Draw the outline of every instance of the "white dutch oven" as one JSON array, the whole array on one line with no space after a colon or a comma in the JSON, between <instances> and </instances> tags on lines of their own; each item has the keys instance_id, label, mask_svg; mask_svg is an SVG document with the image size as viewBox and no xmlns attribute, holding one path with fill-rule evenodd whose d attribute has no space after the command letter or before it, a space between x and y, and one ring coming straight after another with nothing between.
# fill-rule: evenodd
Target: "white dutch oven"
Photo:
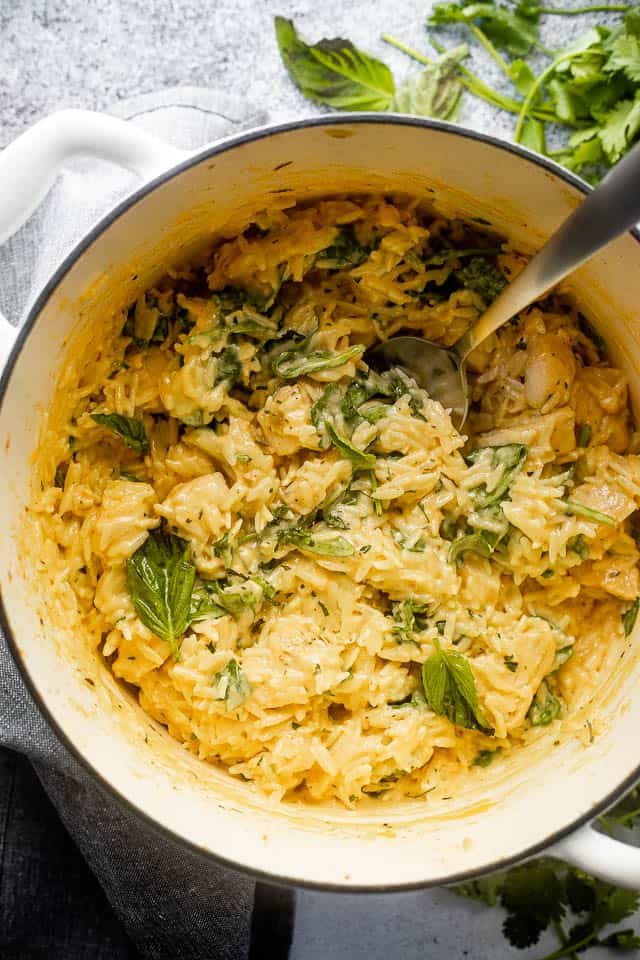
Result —
<instances>
[{"instance_id":1,"label":"white dutch oven","mask_svg":"<svg viewBox=\"0 0 640 960\"><path fill-rule=\"evenodd\" d=\"M236 229L282 194L291 200L350 190L399 190L434 197L441 212L485 219L522 249L534 251L580 201L586 185L553 164L519 148L453 126L397 116L347 115L321 118L250 132L187 156L119 120L71 110L42 121L0 155L0 240L16 229L44 196L61 162L75 153L91 153L139 172L145 184L112 211L78 245L44 288L12 345L15 330L3 323L0 332L8 357L0 385L0 575L3 630L28 687L58 735L104 785L160 829L222 861L272 880L342 890L397 890L454 882L509 865L541 852L557 855L613 882L640 887L640 851L594 831L589 824L640 777L640 662L631 649L605 682L593 714L601 717L592 745L574 739L550 749L528 752L525 765L496 781L490 769L476 773L472 790L437 803L425 801L393 811L383 804L378 815L327 809L272 809L246 785L197 760L150 720L78 638L40 626L39 599L19 548L19 536L41 413L48 407L68 337L103 311L122 307L166 269L223 228ZM615 361L627 371L637 403L640 399L640 322L640 245L631 233L619 239L579 272L575 280L583 303L605 337Z\"/></svg>"}]
</instances>

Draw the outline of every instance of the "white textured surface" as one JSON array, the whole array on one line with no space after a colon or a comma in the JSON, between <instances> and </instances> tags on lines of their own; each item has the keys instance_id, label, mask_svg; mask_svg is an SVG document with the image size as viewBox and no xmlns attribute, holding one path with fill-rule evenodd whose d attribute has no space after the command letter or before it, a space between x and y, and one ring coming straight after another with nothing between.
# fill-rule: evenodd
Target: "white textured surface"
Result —
<instances>
[{"instance_id":1,"label":"white textured surface","mask_svg":"<svg viewBox=\"0 0 640 960\"><path fill-rule=\"evenodd\" d=\"M259 109L309 111L309 106L291 84L279 60L273 28L273 15L281 14L292 18L305 38L313 42L324 36L347 36L358 45L388 62L399 81L416 65L380 40L380 33L388 32L428 54L430 49L423 23L433 0L253 0L41 0L0 0L0 147L45 114L68 105L103 109L120 99L175 85L211 86L228 92L242 92ZM511 118L468 96L460 121L508 137L513 125ZM571 18L548 17L543 25L542 36L546 44L556 47L594 20L591 16ZM487 83L500 84L500 70L480 51L469 64L473 69L480 68ZM451 45L463 35L449 29L439 31L442 44ZM579 6L579 0L566 0L565 6Z\"/></svg>"}]
</instances>

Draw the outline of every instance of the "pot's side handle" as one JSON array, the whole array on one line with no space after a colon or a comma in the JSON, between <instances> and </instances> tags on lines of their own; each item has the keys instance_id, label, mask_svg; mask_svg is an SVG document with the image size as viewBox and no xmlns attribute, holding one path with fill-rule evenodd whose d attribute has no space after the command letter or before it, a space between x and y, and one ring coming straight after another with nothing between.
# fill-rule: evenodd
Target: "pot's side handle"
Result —
<instances>
[{"instance_id":1,"label":"pot's side handle","mask_svg":"<svg viewBox=\"0 0 640 960\"><path fill-rule=\"evenodd\" d=\"M607 882L634 890L640 890L640 849L629 845L597 831L591 825L581 828L557 843L546 852L550 855L558 857L583 870L594 875Z\"/></svg>"},{"instance_id":2,"label":"pot's side handle","mask_svg":"<svg viewBox=\"0 0 640 960\"><path fill-rule=\"evenodd\" d=\"M145 179L151 179L185 158L188 154L169 145L127 121L91 111L69 109L50 115L37 123L0 152L0 244L10 237L30 216L45 197L56 178L62 163L71 156L82 154L92 155L125 167Z\"/></svg>"}]
</instances>

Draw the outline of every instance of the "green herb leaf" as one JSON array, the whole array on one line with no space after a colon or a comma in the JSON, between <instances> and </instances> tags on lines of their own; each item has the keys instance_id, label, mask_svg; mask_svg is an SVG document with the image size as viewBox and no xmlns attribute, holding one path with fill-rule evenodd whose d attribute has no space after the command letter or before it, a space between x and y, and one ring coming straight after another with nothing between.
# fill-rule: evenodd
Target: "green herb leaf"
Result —
<instances>
[{"instance_id":1,"label":"green herb leaf","mask_svg":"<svg viewBox=\"0 0 640 960\"><path fill-rule=\"evenodd\" d=\"M535 695L527 714L528 718L533 726L547 726L560 716L561 710L561 705L558 699L552 695L546 682L543 680Z\"/></svg>"},{"instance_id":2,"label":"green herb leaf","mask_svg":"<svg viewBox=\"0 0 640 960\"><path fill-rule=\"evenodd\" d=\"M237 347L233 346L226 347L217 359L216 370L215 383L227 382L229 389L235 385L241 379L242 369L238 354Z\"/></svg>"},{"instance_id":3,"label":"green herb leaf","mask_svg":"<svg viewBox=\"0 0 640 960\"><path fill-rule=\"evenodd\" d=\"M484 483L472 491L472 497L477 510L499 503L504 500L516 475L527 458L528 450L527 445L516 443L478 448L465 457L465 461L471 465L490 457L490 466L492 470L501 468L502 473L492 490L488 490Z\"/></svg>"},{"instance_id":4,"label":"green herb leaf","mask_svg":"<svg viewBox=\"0 0 640 960\"><path fill-rule=\"evenodd\" d=\"M480 750L473 760L473 765L481 767L488 767L493 761L502 751L502 747L498 747L492 750L488 749Z\"/></svg>"},{"instance_id":5,"label":"green herb leaf","mask_svg":"<svg viewBox=\"0 0 640 960\"><path fill-rule=\"evenodd\" d=\"M485 558L489 558L503 538L501 535L493 534L488 531L479 531L472 534L468 534L455 540L452 542L447 555L448 562L460 565L463 561L465 554L469 552L475 553Z\"/></svg>"},{"instance_id":6,"label":"green herb leaf","mask_svg":"<svg viewBox=\"0 0 640 960\"><path fill-rule=\"evenodd\" d=\"M334 270L351 269L367 260L372 248L359 243L354 232L353 225L349 224L340 228L333 243L315 256L314 267L320 269Z\"/></svg>"},{"instance_id":7,"label":"green herb leaf","mask_svg":"<svg viewBox=\"0 0 640 960\"><path fill-rule=\"evenodd\" d=\"M398 642L416 642L415 633L424 631L428 625L429 609L428 604L421 603L411 600L392 602L392 616L394 621L393 634Z\"/></svg>"},{"instance_id":8,"label":"green herb leaf","mask_svg":"<svg viewBox=\"0 0 640 960\"><path fill-rule=\"evenodd\" d=\"M588 424L576 425L576 442L577 446L583 448L588 446L591 440L592 434L592 427Z\"/></svg>"},{"instance_id":9,"label":"green herb leaf","mask_svg":"<svg viewBox=\"0 0 640 960\"><path fill-rule=\"evenodd\" d=\"M470 289L479 294L487 305L493 302L506 285L506 279L495 265L483 257L473 257L470 263L456 270L454 276L464 289Z\"/></svg>"},{"instance_id":10,"label":"green herb leaf","mask_svg":"<svg viewBox=\"0 0 640 960\"><path fill-rule=\"evenodd\" d=\"M567 549L578 554L583 561L589 558L589 547L583 535L580 534L570 539L567 543Z\"/></svg>"},{"instance_id":11,"label":"green herb leaf","mask_svg":"<svg viewBox=\"0 0 640 960\"><path fill-rule=\"evenodd\" d=\"M460 653L443 650L436 640L436 650L424 663L422 669L422 678L425 695L430 708L437 714L446 716L452 723L466 728L477 729L489 734L494 732L488 725L483 712L478 703L476 686L472 670L466 658Z\"/></svg>"},{"instance_id":12,"label":"green herb leaf","mask_svg":"<svg viewBox=\"0 0 640 960\"><path fill-rule=\"evenodd\" d=\"M225 700L227 713L234 710L243 704L251 693L251 688L248 682L236 660L232 659L227 664L222 671L215 674L212 681L215 691L216 699Z\"/></svg>"},{"instance_id":13,"label":"green herb leaf","mask_svg":"<svg viewBox=\"0 0 640 960\"><path fill-rule=\"evenodd\" d=\"M364 345L357 344L340 353L328 350L318 350L307 353L302 353L296 348L286 349L273 358L271 365L273 373L283 379L293 379L322 370L336 368L344 365L350 361L361 356L365 349Z\"/></svg>"},{"instance_id":14,"label":"green herb leaf","mask_svg":"<svg viewBox=\"0 0 640 960\"><path fill-rule=\"evenodd\" d=\"M278 538L280 543L288 544L296 547L302 551L325 557L339 558L353 556L355 549L352 544L342 536L327 538L313 534L311 530L298 527L292 527L281 531Z\"/></svg>"},{"instance_id":15,"label":"green herb leaf","mask_svg":"<svg viewBox=\"0 0 640 960\"><path fill-rule=\"evenodd\" d=\"M625 636L629 636L632 632L635 626L640 608L640 597L637 597L629 607L622 613L621 618L622 623Z\"/></svg>"},{"instance_id":16,"label":"green herb leaf","mask_svg":"<svg viewBox=\"0 0 640 960\"><path fill-rule=\"evenodd\" d=\"M461 44L436 59L422 71L411 74L405 83L397 92L390 107L392 111L447 120L455 119L463 89L458 70L459 63L469 55L469 47L465 44Z\"/></svg>"},{"instance_id":17,"label":"green herb leaf","mask_svg":"<svg viewBox=\"0 0 640 960\"><path fill-rule=\"evenodd\" d=\"M572 515L579 515L596 522L610 526L616 526L616 521L612 517L578 502L570 500L565 500L566 512Z\"/></svg>"},{"instance_id":18,"label":"green herb leaf","mask_svg":"<svg viewBox=\"0 0 640 960\"><path fill-rule=\"evenodd\" d=\"M192 619L191 598L196 576L195 566L188 558L188 545L186 541L158 530L150 531L146 540L127 561L127 582L129 591L137 616L155 635L169 643L175 660L180 659L178 641L183 635Z\"/></svg>"},{"instance_id":19,"label":"green herb leaf","mask_svg":"<svg viewBox=\"0 0 640 960\"><path fill-rule=\"evenodd\" d=\"M344 110L385 111L389 109L395 92L395 85L391 71L384 63L359 49L350 41L342 38L324 39L313 45L306 44L298 34L292 21L278 16L275 20L276 37L283 62L292 80L307 98Z\"/></svg>"},{"instance_id":20,"label":"green herb leaf","mask_svg":"<svg viewBox=\"0 0 640 960\"><path fill-rule=\"evenodd\" d=\"M92 419L98 424L106 428L124 440L125 444L133 450L139 453L146 453L149 449L149 443L143 423L137 419L114 413L109 414L91 414Z\"/></svg>"},{"instance_id":21,"label":"green herb leaf","mask_svg":"<svg viewBox=\"0 0 640 960\"><path fill-rule=\"evenodd\" d=\"M376 463L376 458L373 454L367 453L355 447L348 438L338 432L331 422L327 420L326 428L330 441L340 452L343 458L351 461L356 467L369 469L374 467Z\"/></svg>"},{"instance_id":22,"label":"green herb leaf","mask_svg":"<svg viewBox=\"0 0 640 960\"><path fill-rule=\"evenodd\" d=\"M513 55L520 56L527 54L537 41L536 31L530 20L509 9L490 2L466 3L458 4L449 2L435 3L428 21L430 25L439 25L457 23L480 26L483 32L495 46Z\"/></svg>"}]
</instances>

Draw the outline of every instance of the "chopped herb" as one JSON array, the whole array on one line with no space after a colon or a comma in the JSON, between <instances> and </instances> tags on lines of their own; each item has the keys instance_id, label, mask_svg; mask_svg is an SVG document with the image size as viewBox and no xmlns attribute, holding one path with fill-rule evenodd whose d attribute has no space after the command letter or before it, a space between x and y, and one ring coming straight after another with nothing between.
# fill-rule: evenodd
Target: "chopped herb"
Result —
<instances>
[{"instance_id":1,"label":"chopped herb","mask_svg":"<svg viewBox=\"0 0 640 960\"><path fill-rule=\"evenodd\" d=\"M409 600L392 602L393 634L398 642L411 642L416 643L415 634L424 631L428 625L429 608L427 604Z\"/></svg>"},{"instance_id":2,"label":"chopped herb","mask_svg":"<svg viewBox=\"0 0 640 960\"><path fill-rule=\"evenodd\" d=\"M546 726L550 724L560 716L561 710L561 705L559 701L550 691L546 681L542 681L533 699L528 711L527 716L533 726Z\"/></svg>"},{"instance_id":3,"label":"chopped herb","mask_svg":"<svg viewBox=\"0 0 640 960\"><path fill-rule=\"evenodd\" d=\"M109 414L91 414L92 419L98 424L106 428L122 439L128 447L139 453L146 453L149 449L149 441L143 423L137 419L115 413Z\"/></svg>"},{"instance_id":4,"label":"chopped herb","mask_svg":"<svg viewBox=\"0 0 640 960\"><path fill-rule=\"evenodd\" d=\"M354 446L348 438L338 432L331 422L327 422L326 425L327 432L331 442L340 452L343 458L351 461L354 466L367 469L375 466L376 458L373 454L367 453Z\"/></svg>"},{"instance_id":5,"label":"chopped herb","mask_svg":"<svg viewBox=\"0 0 640 960\"><path fill-rule=\"evenodd\" d=\"M322 601L318 600L318 604L325 617L327 617L331 614L328 608Z\"/></svg>"},{"instance_id":6,"label":"chopped herb","mask_svg":"<svg viewBox=\"0 0 640 960\"><path fill-rule=\"evenodd\" d=\"M215 381L216 384L223 382L227 383L230 388L240 381L242 373L242 367L238 355L237 347L233 346L226 347L217 359Z\"/></svg>"},{"instance_id":7,"label":"chopped herb","mask_svg":"<svg viewBox=\"0 0 640 960\"><path fill-rule=\"evenodd\" d=\"M637 597L629 607L622 613L621 618L622 623L625 636L629 636L634 629L640 608L640 597Z\"/></svg>"},{"instance_id":8,"label":"chopped herb","mask_svg":"<svg viewBox=\"0 0 640 960\"><path fill-rule=\"evenodd\" d=\"M240 667L235 659L231 659L222 671L215 674L212 680L212 684L216 689L216 699L224 700L227 712L234 710L243 704L251 693L251 688Z\"/></svg>"},{"instance_id":9,"label":"chopped herb","mask_svg":"<svg viewBox=\"0 0 640 960\"><path fill-rule=\"evenodd\" d=\"M517 443L496 446L480 447L473 451L465 457L467 464L471 465L490 458L489 466L493 469L501 468L502 472L495 486L489 491L484 483L472 491L474 506L479 509L499 503L505 498L516 475L527 458L528 450L526 445Z\"/></svg>"},{"instance_id":10,"label":"chopped herb","mask_svg":"<svg viewBox=\"0 0 640 960\"><path fill-rule=\"evenodd\" d=\"M340 367L352 360L360 357L364 351L364 345L356 344L344 351L338 352L323 349L305 353L294 347L282 351L271 361L271 367L274 374L284 379L293 379L322 370Z\"/></svg>"},{"instance_id":11,"label":"chopped herb","mask_svg":"<svg viewBox=\"0 0 640 960\"><path fill-rule=\"evenodd\" d=\"M331 245L316 255L314 266L321 269L333 270L350 269L363 263L368 257L372 247L364 246L358 242L354 232L353 225L349 224L339 228L335 239Z\"/></svg>"},{"instance_id":12,"label":"chopped herb","mask_svg":"<svg viewBox=\"0 0 640 960\"><path fill-rule=\"evenodd\" d=\"M473 761L473 766L488 767L493 761L502 751L502 747L498 747L494 749L483 749L478 752Z\"/></svg>"},{"instance_id":13,"label":"chopped herb","mask_svg":"<svg viewBox=\"0 0 640 960\"><path fill-rule=\"evenodd\" d=\"M581 424L576 426L576 442L577 446L583 448L588 446L591 440L592 434L592 427L588 424Z\"/></svg>"},{"instance_id":14,"label":"chopped herb","mask_svg":"<svg viewBox=\"0 0 640 960\"><path fill-rule=\"evenodd\" d=\"M584 561L589 558L589 547L583 535L581 534L571 538L567 543L567 549L575 553Z\"/></svg>"},{"instance_id":15,"label":"chopped herb","mask_svg":"<svg viewBox=\"0 0 640 960\"><path fill-rule=\"evenodd\" d=\"M506 654L503 659L504 663L508 670L512 672L516 672L518 668L519 664L515 659L513 654Z\"/></svg>"},{"instance_id":16,"label":"chopped herb","mask_svg":"<svg viewBox=\"0 0 640 960\"><path fill-rule=\"evenodd\" d=\"M583 516L588 519L599 523L611 526L615 526L616 522L612 517L578 502L570 500L564 500L566 510L568 514Z\"/></svg>"},{"instance_id":17,"label":"chopped herb","mask_svg":"<svg viewBox=\"0 0 640 960\"><path fill-rule=\"evenodd\" d=\"M495 300L507 283L506 279L496 266L488 260L482 257L473 257L468 264L454 271L454 276L463 288L472 290L480 295L486 304L490 304Z\"/></svg>"}]
</instances>

